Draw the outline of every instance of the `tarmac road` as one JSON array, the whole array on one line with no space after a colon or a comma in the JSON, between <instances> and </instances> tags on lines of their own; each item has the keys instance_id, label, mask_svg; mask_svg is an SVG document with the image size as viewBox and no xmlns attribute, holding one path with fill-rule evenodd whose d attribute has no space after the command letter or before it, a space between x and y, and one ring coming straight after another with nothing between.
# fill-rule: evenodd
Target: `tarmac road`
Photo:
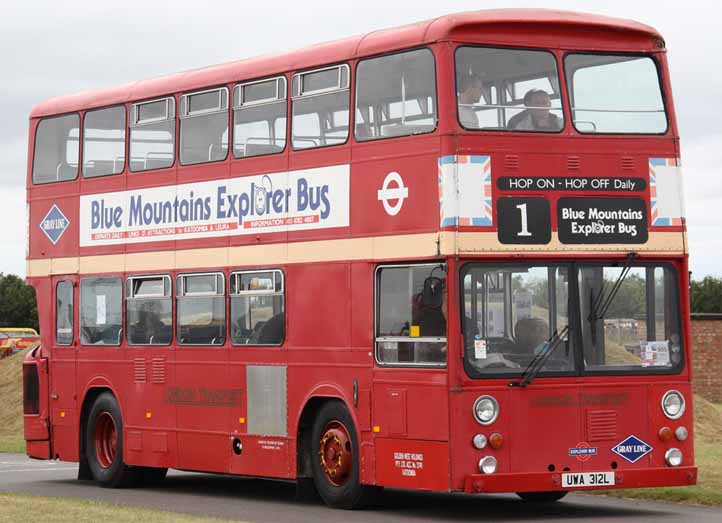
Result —
<instances>
[{"instance_id":1,"label":"tarmac road","mask_svg":"<svg viewBox=\"0 0 722 523\"><path fill-rule=\"evenodd\" d=\"M445 522L532 521L536 522L569 521L629 523L638 522L722 521L722 509L718 509L612 498L572 493L556 504L542 506L522 502L515 495L465 495L433 494L387 489L374 509L359 511L337 511L316 503L295 501L295 486L290 483L172 471L161 486L130 489L106 489L96 486L93 482L76 480L77 464L31 460L20 454L0 454L0 492L19 492L47 496L95 500L146 508L256 522L272 522L289 521L297 523L341 520L345 523L360 522Z\"/></svg>"}]
</instances>

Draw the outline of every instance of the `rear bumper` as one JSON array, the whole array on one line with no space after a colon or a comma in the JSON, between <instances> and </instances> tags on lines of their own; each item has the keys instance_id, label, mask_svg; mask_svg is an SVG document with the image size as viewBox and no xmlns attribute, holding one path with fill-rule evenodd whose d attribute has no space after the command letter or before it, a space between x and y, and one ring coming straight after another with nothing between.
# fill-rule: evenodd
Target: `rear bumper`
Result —
<instances>
[{"instance_id":1,"label":"rear bumper","mask_svg":"<svg viewBox=\"0 0 722 523\"><path fill-rule=\"evenodd\" d=\"M468 493L494 493L571 490L580 491L590 490L676 486L686 486L695 485L697 480L697 467L688 467L643 469L615 471L615 485L608 487L588 487L561 489L561 472L545 473L518 473L478 474L467 476L464 485L464 491Z\"/></svg>"}]
</instances>

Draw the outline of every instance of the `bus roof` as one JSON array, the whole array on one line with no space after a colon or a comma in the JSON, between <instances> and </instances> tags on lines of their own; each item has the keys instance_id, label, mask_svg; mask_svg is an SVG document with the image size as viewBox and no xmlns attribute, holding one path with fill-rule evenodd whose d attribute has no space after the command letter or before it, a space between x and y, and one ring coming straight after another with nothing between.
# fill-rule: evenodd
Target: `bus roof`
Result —
<instances>
[{"instance_id":1,"label":"bus roof","mask_svg":"<svg viewBox=\"0 0 722 523\"><path fill-rule=\"evenodd\" d=\"M303 69L424 44L452 39L456 36L469 33L470 29L501 25L551 24L567 28L582 27L635 33L657 38L662 38L654 28L634 21L603 16L564 11L541 9L499 9L458 13L399 27L374 31L367 34L315 45L302 49L279 54L265 55L130 83L109 88L52 98L36 106L31 112L30 117L34 118L147 99L235 81L248 80L295 70Z\"/></svg>"}]
</instances>

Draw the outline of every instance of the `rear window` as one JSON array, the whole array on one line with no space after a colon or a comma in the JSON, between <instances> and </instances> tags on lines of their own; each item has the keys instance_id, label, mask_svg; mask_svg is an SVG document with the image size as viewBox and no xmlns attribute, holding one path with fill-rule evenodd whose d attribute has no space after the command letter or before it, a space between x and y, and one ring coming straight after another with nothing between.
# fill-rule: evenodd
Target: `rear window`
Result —
<instances>
[{"instance_id":1,"label":"rear window","mask_svg":"<svg viewBox=\"0 0 722 523\"><path fill-rule=\"evenodd\" d=\"M80 120L78 114L70 114L64 116L42 119L36 130L34 158L33 165L33 183L40 184L71 180L76 179L78 172L79 146L79 134Z\"/></svg>"}]
</instances>

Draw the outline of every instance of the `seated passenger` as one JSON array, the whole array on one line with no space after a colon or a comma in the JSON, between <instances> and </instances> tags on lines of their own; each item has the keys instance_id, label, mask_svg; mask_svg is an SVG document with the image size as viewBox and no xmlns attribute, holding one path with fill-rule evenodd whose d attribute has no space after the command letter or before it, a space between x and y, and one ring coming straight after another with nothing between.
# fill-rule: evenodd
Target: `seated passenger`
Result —
<instances>
[{"instance_id":1,"label":"seated passenger","mask_svg":"<svg viewBox=\"0 0 722 523\"><path fill-rule=\"evenodd\" d=\"M541 318L525 318L518 320L515 326L516 353L520 355L535 355L540 346L549 339L549 328L547 323Z\"/></svg>"},{"instance_id":2,"label":"seated passenger","mask_svg":"<svg viewBox=\"0 0 722 523\"><path fill-rule=\"evenodd\" d=\"M462 126L466 128L479 128L479 121L476 112L471 106L480 101L484 84L478 75L472 73L462 76L459 80L459 85L458 104L459 120Z\"/></svg>"},{"instance_id":3,"label":"seated passenger","mask_svg":"<svg viewBox=\"0 0 722 523\"><path fill-rule=\"evenodd\" d=\"M523 102L525 109L514 115L508 120L507 125L507 129L513 130L525 119L529 117L530 109L527 108L533 105L532 100L533 95L535 91L532 89L526 93L524 97Z\"/></svg>"},{"instance_id":4,"label":"seated passenger","mask_svg":"<svg viewBox=\"0 0 722 523\"><path fill-rule=\"evenodd\" d=\"M514 118L510 119L508 127L513 130L555 132L561 130L562 126L561 119L550 112L551 102L549 94L542 90L531 90L524 96L524 102L527 107L524 112L528 113L524 117L518 120Z\"/></svg>"}]
</instances>

